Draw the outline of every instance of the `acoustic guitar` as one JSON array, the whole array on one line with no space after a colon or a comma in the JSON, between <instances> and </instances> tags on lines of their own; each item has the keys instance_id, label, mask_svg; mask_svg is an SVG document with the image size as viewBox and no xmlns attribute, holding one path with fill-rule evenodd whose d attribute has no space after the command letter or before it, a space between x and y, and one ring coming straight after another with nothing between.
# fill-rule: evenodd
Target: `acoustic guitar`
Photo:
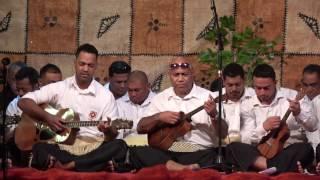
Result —
<instances>
[{"instance_id":1,"label":"acoustic guitar","mask_svg":"<svg viewBox=\"0 0 320 180\"><path fill-rule=\"evenodd\" d=\"M291 109L290 111L289 107L285 114L281 120L280 125L279 127L272 130L265 136L263 137L257 146L257 148L262 156L267 157L265 158L270 159L272 158L276 155L283 150L284 145L286 141L290 136L290 131L286 122L291 113ZM295 99L298 101L304 97L304 94L300 91L297 95Z\"/></svg>"},{"instance_id":2,"label":"acoustic guitar","mask_svg":"<svg viewBox=\"0 0 320 180\"><path fill-rule=\"evenodd\" d=\"M50 128L45 122L34 119L27 115L28 114L22 113L21 120L15 130L15 142L18 148L23 151L27 150L31 150L33 145L38 142L43 141L48 141L70 145L74 143L78 132L80 127L86 127L97 126L101 121L79 121L79 117L73 110L69 108L63 109L58 110L48 106L44 108L48 113L62 117L63 121L62 124L66 127L64 131L60 132L53 132ZM117 129L131 129L133 125L133 121L118 119L111 121L110 127ZM105 122L110 122L109 120Z\"/></svg>"},{"instance_id":3,"label":"acoustic guitar","mask_svg":"<svg viewBox=\"0 0 320 180\"><path fill-rule=\"evenodd\" d=\"M191 126L190 121L191 123L191 117L195 114L200 111L205 107L201 106L186 114L182 112L180 112L180 116L179 120L176 124L172 125L166 124L159 128L153 131L148 133L148 141L149 145L153 147L158 148L165 150L169 149L177 138L182 136L184 135L191 130Z\"/></svg>"}]
</instances>

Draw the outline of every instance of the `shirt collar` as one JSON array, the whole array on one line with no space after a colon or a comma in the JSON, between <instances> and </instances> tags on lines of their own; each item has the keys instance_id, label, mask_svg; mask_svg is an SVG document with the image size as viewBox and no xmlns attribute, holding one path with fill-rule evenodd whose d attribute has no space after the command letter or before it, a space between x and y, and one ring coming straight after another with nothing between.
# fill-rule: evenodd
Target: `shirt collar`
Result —
<instances>
[{"instance_id":1,"label":"shirt collar","mask_svg":"<svg viewBox=\"0 0 320 180\"><path fill-rule=\"evenodd\" d=\"M142 104L138 106L144 107L147 106L151 103L151 99L155 96L155 93L150 90L148 96ZM130 101L129 95L127 100L124 101L127 103L129 103L133 105L138 105L133 103L133 102Z\"/></svg>"},{"instance_id":2,"label":"shirt collar","mask_svg":"<svg viewBox=\"0 0 320 180\"><path fill-rule=\"evenodd\" d=\"M249 99L253 96L252 93L248 92L251 90L249 88L245 87L243 94L240 98L239 101L235 102L227 99L225 102L227 104L231 104L239 102L242 102L244 100Z\"/></svg>"},{"instance_id":3,"label":"shirt collar","mask_svg":"<svg viewBox=\"0 0 320 180\"><path fill-rule=\"evenodd\" d=\"M90 94L95 95L96 93L96 88L94 84L94 81L96 80L93 79L90 84L88 88L84 89L80 89L76 81L75 74L71 79L71 87L75 88L80 94Z\"/></svg>"},{"instance_id":4,"label":"shirt collar","mask_svg":"<svg viewBox=\"0 0 320 180\"><path fill-rule=\"evenodd\" d=\"M286 98L286 96L284 92L277 89L276 92L276 94L270 105L262 105L257 96L256 94L253 99L254 104L252 105L257 106L274 106L272 105L277 104L280 99Z\"/></svg>"},{"instance_id":5,"label":"shirt collar","mask_svg":"<svg viewBox=\"0 0 320 180\"><path fill-rule=\"evenodd\" d=\"M118 100L128 102L130 101L129 96L127 91L124 95L117 99ZM111 91L110 90L110 92L111 92Z\"/></svg>"},{"instance_id":6,"label":"shirt collar","mask_svg":"<svg viewBox=\"0 0 320 180\"><path fill-rule=\"evenodd\" d=\"M193 86L189 94L188 94L184 97L182 98L176 95L172 86L171 88L170 86L168 100L172 99L170 98L181 99L185 99L200 98L200 94L198 93L196 92L198 92L198 88L200 87L196 86L196 84L193 84Z\"/></svg>"}]
</instances>

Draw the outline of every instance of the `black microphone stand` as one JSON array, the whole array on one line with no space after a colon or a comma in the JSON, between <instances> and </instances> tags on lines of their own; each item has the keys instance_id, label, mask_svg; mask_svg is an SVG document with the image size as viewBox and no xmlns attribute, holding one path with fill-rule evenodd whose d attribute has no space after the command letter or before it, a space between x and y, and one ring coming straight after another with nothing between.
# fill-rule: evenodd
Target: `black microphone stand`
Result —
<instances>
[{"instance_id":1,"label":"black microphone stand","mask_svg":"<svg viewBox=\"0 0 320 180\"><path fill-rule=\"evenodd\" d=\"M219 24L219 20L218 15L216 10L216 6L214 0L211 0L211 9L213 14L216 31L216 40L217 50L218 70L218 97L219 95L218 102L218 128L219 126L218 133L218 153L215 162L215 169L222 171L227 172L231 171L231 167L228 167L225 162L223 157L222 150L222 127L221 129L222 121L222 89L223 85L222 76L222 52L224 49L222 36Z\"/></svg>"},{"instance_id":2,"label":"black microphone stand","mask_svg":"<svg viewBox=\"0 0 320 180\"><path fill-rule=\"evenodd\" d=\"M6 90L5 85L6 87L7 72L7 68L6 66L10 63L10 59L8 58L3 58L1 61L1 62L3 66L3 72L2 70L3 83L4 87L2 92L1 111L0 117L1 117L2 122L1 126L2 136L2 164L1 162L3 174L3 179L6 180L7 178L7 172L8 166L7 162L8 156L8 152L6 142L6 113L5 109L6 99Z\"/></svg>"}]
</instances>

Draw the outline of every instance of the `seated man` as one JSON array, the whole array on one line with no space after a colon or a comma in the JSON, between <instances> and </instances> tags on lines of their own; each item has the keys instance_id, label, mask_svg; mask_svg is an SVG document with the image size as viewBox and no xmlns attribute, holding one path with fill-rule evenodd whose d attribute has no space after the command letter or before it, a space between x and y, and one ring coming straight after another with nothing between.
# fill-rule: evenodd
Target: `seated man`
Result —
<instances>
[{"instance_id":1,"label":"seated man","mask_svg":"<svg viewBox=\"0 0 320 180\"><path fill-rule=\"evenodd\" d=\"M129 99L124 101L119 101L117 102L119 117L123 119L132 120L134 121L133 128L129 130L121 130L120 136L119 138L125 139L128 145L147 145L147 139L146 135L138 135L136 128L139 121L142 117L143 114L150 104L152 98L155 94L150 90L150 86L147 75L142 71L137 70L130 73L127 83L128 85L128 91Z\"/></svg>"},{"instance_id":2,"label":"seated man","mask_svg":"<svg viewBox=\"0 0 320 180\"><path fill-rule=\"evenodd\" d=\"M6 84L4 90L5 105L4 109L6 109L9 103L16 97L17 97L18 93L16 89L16 85L15 78L16 73L23 67L26 67L26 64L22 62L18 61L19 62L16 62L9 64L7 69Z\"/></svg>"},{"instance_id":3,"label":"seated man","mask_svg":"<svg viewBox=\"0 0 320 180\"><path fill-rule=\"evenodd\" d=\"M308 64L303 70L301 83L304 90L305 90L306 96L304 97L312 102L314 109L314 114L318 120L319 122L320 118L320 69L320 65L314 64ZM317 163L316 170L319 175L320 173L320 125L318 121L318 130L314 132L307 132L308 139L311 144L312 144L314 149L315 149L316 155L316 161Z\"/></svg>"},{"instance_id":4,"label":"seated man","mask_svg":"<svg viewBox=\"0 0 320 180\"><path fill-rule=\"evenodd\" d=\"M48 63L40 69L40 81L39 79L40 86L44 86L48 84L57 82L62 80L62 75L61 71L58 66L57 66L53 64Z\"/></svg>"},{"instance_id":5,"label":"seated man","mask_svg":"<svg viewBox=\"0 0 320 180\"><path fill-rule=\"evenodd\" d=\"M74 63L75 71L75 75L64 80L44 86L39 90L29 93L22 97L18 103L19 107L29 116L45 123L49 126L51 130L58 133L65 130L65 126L62 117L51 114L42 109L39 105L46 103L57 108L70 108L76 112L80 121L99 121L117 118L117 111L114 98L111 93L106 92L102 85L95 81L93 76L97 66L98 51L95 47L89 44L83 44L76 50L76 58ZM108 161L113 160L118 163L125 160L127 149L126 144L121 140L111 140L117 135L117 131L108 123L100 122L98 127L81 127L77 134L76 142L72 145L67 145L52 143L38 143L33 146L33 155L31 165L40 169L46 169L53 165L51 159L53 158L57 160L56 165L60 165L61 168L70 169L78 171L97 171L105 169Z\"/></svg>"},{"instance_id":6,"label":"seated man","mask_svg":"<svg viewBox=\"0 0 320 180\"><path fill-rule=\"evenodd\" d=\"M240 106L241 102L245 100L250 98L255 95L254 89L245 86L245 74L243 68L239 64L233 63L229 63L224 69L222 74L223 78L224 90L222 97L222 118L227 122L228 126L228 135L225 141L228 144L232 142L239 141L244 141L245 139L241 140L240 129L241 122L240 117ZM214 96L217 102L218 98L218 92L214 92Z\"/></svg>"},{"instance_id":7,"label":"seated man","mask_svg":"<svg viewBox=\"0 0 320 180\"><path fill-rule=\"evenodd\" d=\"M39 85L38 81L39 75L37 71L34 68L30 67L23 67L16 73L15 77L15 81L13 81L17 84L15 85L18 95L16 98L11 101L7 108L6 113L7 118L5 119L11 118L14 116L21 116L22 112L20 108L18 107L18 103L19 99L27 93L39 89ZM15 124L11 125L8 125L7 128L6 133L6 137L9 149L10 154L10 158L14 161L11 163L15 166L27 166L27 154L25 155L24 156L16 146L14 142L13 136L14 134L14 130L16 126Z\"/></svg>"},{"instance_id":8,"label":"seated man","mask_svg":"<svg viewBox=\"0 0 320 180\"><path fill-rule=\"evenodd\" d=\"M131 71L131 67L124 61L115 61L110 65L109 70L109 83L107 83L103 86L106 90L111 92L116 100L119 101L125 101L129 99L128 97L127 90L128 90L127 86L127 82L129 74Z\"/></svg>"},{"instance_id":9,"label":"seated man","mask_svg":"<svg viewBox=\"0 0 320 180\"><path fill-rule=\"evenodd\" d=\"M18 106L18 103L19 99L27 93L39 89L39 84L38 80L39 78L39 74L34 68L30 67L23 67L16 73L15 78L16 88L18 95L15 99L11 101L7 108L6 113L7 116L12 116L16 115L21 116L22 112Z\"/></svg>"},{"instance_id":10,"label":"seated man","mask_svg":"<svg viewBox=\"0 0 320 180\"><path fill-rule=\"evenodd\" d=\"M139 122L137 129L138 133L144 134L148 132L149 145L156 146L158 144L150 144L151 134L165 127L174 126L181 122L182 112L187 113L194 110L202 105L204 110L199 111L191 117L191 122L186 124L187 127L185 132L175 139L173 139L174 143L166 150L165 148L159 149L157 147L152 149L159 152L158 155L142 157L143 152L137 153L140 157L141 163L147 166L161 162L164 163L169 160L173 160L184 165L197 163L201 166L205 166L212 165L216 154L214 147L217 146L218 139L216 134L218 126L215 119L216 115L216 109L215 104L211 96L211 92L196 85L194 81L193 69L188 60L182 57L177 57L172 60L169 67L169 74L172 85L171 87L158 94L152 99L150 104L143 117ZM176 130L171 128L172 135L175 136ZM226 132L226 127L225 125L222 132ZM148 156L148 151L143 154Z\"/></svg>"},{"instance_id":11,"label":"seated man","mask_svg":"<svg viewBox=\"0 0 320 180\"><path fill-rule=\"evenodd\" d=\"M310 103L306 101L295 99L297 97L291 96L289 100L288 91L278 90L277 91L275 73L272 67L266 64L261 64L256 67L253 73L253 84L256 94L255 96L242 102L241 107L241 117L243 125L241 130L244 137L241 138L250 144L233 143L228 146L235 155L234 161L240 169L245 170L251 169L258 170L263 170L272 167L276 167L278 173L290 171L298 171L297 162L300 161L303 167L309 165L313 159L313 151L311 145L301 140L302 141L290 144L281 151L277 152L274 156L269 156L268 153L273 151L271 150L266 153L260 148L264 144L260 144L262 138L272 131L272 132L281 126L281 132L285 132L286 128L290 133L294 130L302 128L308 131L312 131L316 130L317 121L312 114L313 110ZM272 148L276 148L276 145L281 146L283 140L275 139L266 142L265 147ZM293 137L292 135L286 142L292 142L290 139L298 140L298 134L295 133ZM282 124L281 123L281 117L282 119L287 112L292 112ZM287 133L278 133L279 138L285 138ZM299 137L304 135L301 132ZM258 149L256 146L258 143Z\"/></svg>"}]
</instances>

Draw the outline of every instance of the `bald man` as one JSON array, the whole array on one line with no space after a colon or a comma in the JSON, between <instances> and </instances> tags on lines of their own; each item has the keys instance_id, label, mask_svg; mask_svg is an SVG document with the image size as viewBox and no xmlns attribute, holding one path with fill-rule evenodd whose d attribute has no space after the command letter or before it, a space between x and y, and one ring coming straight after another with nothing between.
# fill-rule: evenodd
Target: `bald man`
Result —
<instances>
[{"instance_id":1,"label":"bald man","mask_svg":"<svg viewBox=\"0 0 320 180\"><path fill-rule=\"evenodd\" d=\"M127 83L129 99L122 101L117 101L118 111L120 118L129 120L133 120L134 124L132 129L128 130L122 130L118 137L127 139L127 144L132 145L147 145L147 137L144 135L138 135L136 129L137 125L143 114L151 102L152 97L156 94L150 90L150 86L147 75L143 71L135 70L137 71L132 71L129 75Z\"/></svg>"}]
</instances>

